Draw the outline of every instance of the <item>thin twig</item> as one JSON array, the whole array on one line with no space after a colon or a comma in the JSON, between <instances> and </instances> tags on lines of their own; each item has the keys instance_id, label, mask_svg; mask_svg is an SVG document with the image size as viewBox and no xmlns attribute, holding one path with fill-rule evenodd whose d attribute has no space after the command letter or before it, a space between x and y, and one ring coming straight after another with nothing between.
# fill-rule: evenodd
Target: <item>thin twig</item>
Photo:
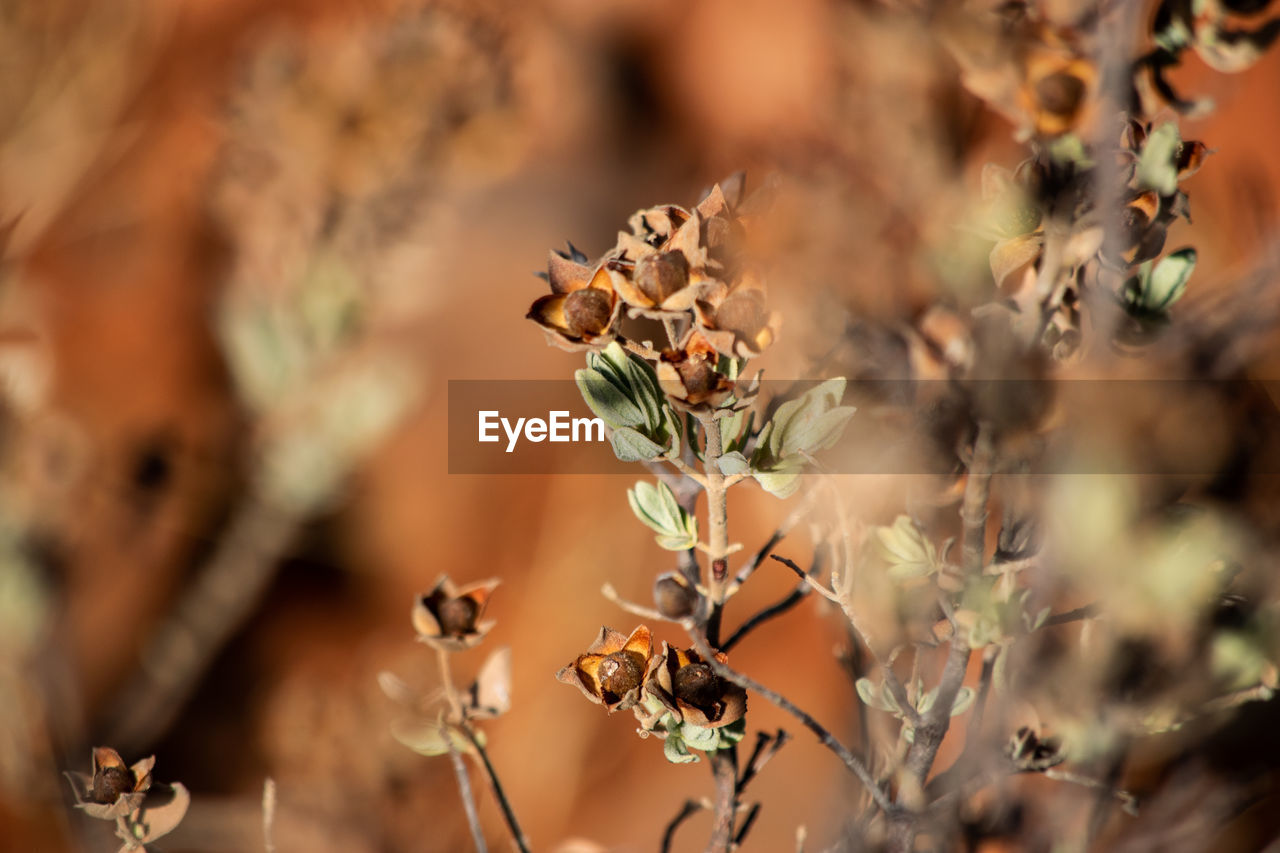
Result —
<instances>
[{"instance_id":1,"label":"thin twig","mask_svg":"<svg viewBox=\"0 0 1280 853\"><path fill-rule=\"evenodd\" d=\"M662 853L669 853L676 831L683 822L704 809L705 805L697 801L690 799L685 801L681 809L677 814L668 824L663 835L661 848Z\"/></svg>"},{"instance_id":2,"label":"thin twig","mask_svg":"<svg viewBox=\"0 0 1280 853\"><path fill-rule=\"evenodd\" d=\"M522 853L529 853L529 843L517 819L512 806L501 784L498 776L482 743L469 724L464 724L461 729L467 736L484 771L491 790L501 810L506 823L518 850Z\"/></svg>"},{"instance_id":3,"label":"thin twig","mask_svg":"<svg viewBox=\"0 0 1280 853\"><path fill-rule=\"evenodd\" d=\"M761 807L759 802L752 804L746 816L743 820L740 828L733 838L733 844L735 848L742 844L755 822L759 814Z\"/></svg>"},{"instance_id":4,"label":"thin twig","mask_svg":"<svg viewBox=\"0 0 1280 853\"><path fill-rule=\"evenodd\" d=\"M749 758L742 767L737 786L740 793L747 787L754 778L792 737L783 729L778 729L775 734L771 735L765 732L758 732L756 744Z\"/></svg>"},{"instance_id":5,"label":"thin twig","mask_svg":"<svg viewBox=\"0 0 1280 853\"><path fill-rule=\"evenodd\" d=\"M469 778L464 764L446 724L442 722L440 727L442 736L447 746L470 830L477 853L487 853L487 846L481 826Z\"/></svg>"},{"instance_id":6,"label":"thin twig","mask_svg":"<svg viewBox=\"0 0 1280 853\"><path fill-rule=\"evenodd\" d=\"M727 653L753 630L769 620L785 613L792 609L806 598L810 588L807 583L801 582L785 597L759 611L742 623L728 639L721 645L721 650Z\"/></svg>"},{"instance_id":7,"label":"thin twig","mask_svg":"<svg viewBox=\"0 0 1280 853\"><path fill-rule=\"evenodd\" d=\"M830 732L807 713L781 694L716 660L714 653L705 638L693 632L690 637L696 649L719 676L755 693L793 716L818 737L819 741L837 756L854 774L867 789L875 804L887 814L892 814L894 808L884 791L878 785L862 761Z\"/></svg>"},{"instance_id":8,"label":"thin twig","mask_svg":"<svg viewBox=\"0 0 1280 853\"><path fill-rule=\"evenodd\" d=\"M933 765L940 747L950 727L950 712L964 679L970 654L969 642L963 632L957 629L952 634L949 653L937 689L937 697L933 705L914 727L914 738L904 762L905 780L898 798L901 804L906 797L922 796L925 779ZM986 523L994 456L994 440L991 425L981 422L975 439L961 511L963 526L962 565L967 577L981 576L984 560ZM898 815L891 832L890 845L893 850L908 851L912 849L915 832L915 820L908 811Z\"/></svg>"},{"instance_id":9,"label":"thin twig","mask_svg":"<svg viewBox=\"0 0 1280 853\"><path fill-rule=\"evenodd\" d=\"M842 605L840 598L835 594L802 569L793 561L788 558L777 555L769 554L770 558L791 569L807 587L817 592L823 597L834 604Z\"/></svg>"},{"instance_id":10,"label":"thin twig","mask_svg":"<svg viewBox=\"0 0 1280 853\"><path fill-rule=\"evenodd\" d=\"M604 583L601 588L602 596L626 611L642 618L656 621L681 622L665 616L655 609L645 607L622 598L610 583Z\"/></svg>"},{"instance_id":11,"label":"thin twig","mask_svg":"<svg viewBox=\"0 0 1280 853\"><path fill-rule=\"evenodd\" d=\"M1098 617L1101 608L1094 604L1090 604L1072 610L1050 615L1041 627L1050 627Z\"/></svg>"}]
</instances>

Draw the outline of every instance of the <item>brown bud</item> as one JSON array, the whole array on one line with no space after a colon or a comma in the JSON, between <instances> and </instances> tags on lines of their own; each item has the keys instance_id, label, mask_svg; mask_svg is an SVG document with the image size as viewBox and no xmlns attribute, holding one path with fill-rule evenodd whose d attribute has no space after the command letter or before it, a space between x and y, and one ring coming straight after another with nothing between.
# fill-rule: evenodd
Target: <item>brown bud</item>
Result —
<instances>
[{"instance_id":1,"label":"brown bud","mask_svg":"<svg viewBox=\"0 0 1280 853\"><path fill-rule=\"evenodd\" d=\"M755 290L747 290L729 295L716 311L715 320L717 328L731 331L740 338L751 339L766 325L767 319L763 294Z\"/></svg>"},{"instance_id":2,"label":"brown bud","mask_svg":"<svg viewBox=\"0 0 1280 853\"><path fill-rule=\"evenodd\" d=\"M692 357L676 365L689 399L697 399L716 390L719 377L714 368L714 364L704 357Z\"/></svg>"},{"instance_id":3,"label":"brown bud","mask_svg":"<svg viewBox=\"0 0 1280 853\"><path fill-rule=\"evenodd\" d=\"M608 293L596 288L588 287L569 293L564 302L564 313L567 329L572 336L581 337L587 334L597 335L603 333L608 328L612 312L611 300Z\"/></svg>"},{"instance_id":4,"label":"brown bud","mask_svg":"<svg viewBox=\"0 0 1280 853\"><path fill-rule=\"evenodd\" d=\"M704 709L711 707L719 700L722 691L719 677L715 674L710 665L705 663L687 664L677 670L672 677L673 692L677 699L697 708Z\"/></svg>"},{"instance_id":5,"label":"brown bud","mask_svg":"<svg viewBox=\"0 0 1280 853\"><path fill-rule=\"evenodd\" d=\"M606 693L621 697L640 684L645 674L645 661L643 656L634 651L624 649L609 655L600 663L598 671L598 680L602 695Z\"/></svg>"},{"instance_id":6,"label":"brown bud","mask_svg":"<svg viewBox=\"0 0 1280 853\"><path fill-rule=\"evenodd\" d=\"M637 261L635 268L634 281L639 290L659 306L668 298L685 287L688 282L689 264L682 251L675 250L667 252L648 255Z\"/></svg>"},{"instance_id":7,"label":"brown bud","mask_svg":"<svg viewBox=\"0 0 1280 853\"><path fill-rule=\"evenodd\" d=\"M1064 72L1058 72L1041 79L1035 86L1035 96L1039 104L1049 113L1059 116L1071 116L1075 114L1085 93L1085 83L1077 77Z\"/></svg>"},{"instance_id":8,"label":"brown bud","mask_svg":"<svg viewBox=\"0 0 1280 853\"><path fill-rule=\"evenodd\" d=\"M129 768L121 766L109 766L99 768L98 772L94 775L91 795L93 802L101 804L114 804L121 794L133 792L136 780L133 773Z\"/></svg>"},{"instance_id":9,"label":"brown bud","mask_svg":"<svg viewBox=\"0 0 1280 853\"><path fill-rule=\"evenodd\" d=\"M698 595L683 576L676 573L667 572L659 576L654 585L654 599L657 610L664 616L670 619L683 619L693 614L698 600Z\"/></svg>"},{"instance_id":10,"label":"brown bud","mask_svg":"<svg viewBox=\"0 0 1280 853\"><path fill-rule=\"evenodd\" d=\"M446 636L460 637L465 635L472 630L479 611L477 603L470 597L449 598L438 604L437 619L442 634Z\"/></svg>"}]
</instances>

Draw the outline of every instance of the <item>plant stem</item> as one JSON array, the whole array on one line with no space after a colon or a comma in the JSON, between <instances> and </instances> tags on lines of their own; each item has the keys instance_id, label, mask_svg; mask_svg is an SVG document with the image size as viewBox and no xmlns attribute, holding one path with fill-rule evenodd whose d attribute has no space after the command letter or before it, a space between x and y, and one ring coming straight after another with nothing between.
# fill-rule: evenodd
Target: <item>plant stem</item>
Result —
<instances>
[{"instance_id":1,"label":"plant stem","mask_svg":"<svg viewBox=\"0 0 1280 853\"><path fill-rule=\"evenodd\" d=\"M437 661L443 690L450 708L450 721L441 723L441 734L447 746L470 829L478 853L487 853L487 847L480 824L473 793L465 765L455 746L450 729L456 727L466 733L474 744L477 740L467 727L458 695L452 680L449 656L449 652L441 648L436 648Z\"/></svg>"},{"instance_id":2,"label":"plant stem","mask_svg":"<svg viewBox=\"0 0 1280 853\"><path fill-rule=\"evenodd\" d=\"M499 805L513 839L520 853L530 853L528 841L518 821L492 764L483 745L469 724L464 724L462 728L472 745L483 769L495 798Z\"/></svg>"},{"instance_id":3,"label":"plant stem","mask_svg":"<svg viewBox=\"0 0 1280 853\"><path fill-rule=\"evenodd\" d=\"M664 832L661 848L661 853L669 853L676 831L683 822L704 808L703 803L690 799L685 801L681 809L677 814L668 824Z\"/></svg>"},{"instance_id":4,"label":"plant stem","mask_svg":"<svg viewBox=\"0 0 1280 853\"><path fill-rule=\"evenodd\" d=\"M443 690L450 708L452 721L459 723L463 722L462 708L451 675L449 652L440 648L436 648L437 661Z\"/></svg>"},{"instance_id":5,"label":"plant stem","mask_svg":"<svg viewBox=\"0 0 1280 853\"><path fill-rule=\"evenodd\" d=\"M950 726L950 712L965 676L970 653L967 636L957 627L953 632L949 652L938 687L935 703L915 727L914 739L904 762L904 779L899 795L899 805L905 805L904 799L923 796L923 785ZM963 526L962 567L967 577L980 576L983 567L987 513L994 456L994 439L990 424L981 422L975 439L961 511ZM895 815L890 834L890 850L912 851L916 827L915 815L903 808Z\"/></svg>"},{"instance_id":6,"label":"plant stem","mask_svg":"<svg viewBox=\"0 0 1280 853\"><path fill-rule=\"evenodd\" d=\"M698 418L703 429L705 440L704 465L705 490L708 498L708 545L711 571L707 586L710 594L709 611L706 623L707 638L712 646L718 646L721 614L725 598L727 575L727 563L728 543L726 485L724 476L717 463L723 454L723 442L719 422L710 414L700 414Z\"/></svg>"},{"instance_id":7,"label":"plant stem","mask_svg":"<svg viewBox=\"0 0 1280 853\"><path fill-rule=\"evenodd\" d=\"M715 659L714 654L706 639L691 631L691 639L695 648L719 676L757 694L793 716L818 737L820 741L842 761L866 787L876 805L891 816L895 808L860 759L815 719L784 696L740 673Z\"/></svg>"},{"instance_id":8,"label":"plant stem","mask_svg":"<svg viewBox=\"0 0 1280 853\"><path fill-rule=\"evenodd\" d=\"M479 820L477 809L466 768L448 731L449 725L441 722L442 735L449 749L449 753L471 834L476 847L477 853L487 853L487 846Z\"/></svg>"},{"instance_id":9,"label":"plant stem","mask_svg":"<svg viewBox=\"0 0 1280 853\"><path fill-rule=\"evenodd\" d=\"M451 676L449 652L437 647L437 659L444 692L451 711L451 718L457 727L467 738L484 773L517 847L523 853L528 853L528 843L492 764L482 743L466 717ZM460 770L461 762L446 732L446 740L450 747L451 756L456 759L455 772L460 772L459 787L462 792L465 767ZM469 816L474 807L469 781L463 793L464 800L470 800L468 807ZM478 825L473 828L473 834Z\"/></svg>"},{"instance_id":10,"label":"plant stem","mask_svg":"<svg viewBox=\"0 0 1280 853\"><path fill-rule=\"evenodd\" d=\"M715 782L715 791L713 803L713 831L707 847L707 853L728 853L732 847L734 835L734 819L737 806L737 772L736 747L713 751L708 756Z\"/></svg>"}]
</instances>

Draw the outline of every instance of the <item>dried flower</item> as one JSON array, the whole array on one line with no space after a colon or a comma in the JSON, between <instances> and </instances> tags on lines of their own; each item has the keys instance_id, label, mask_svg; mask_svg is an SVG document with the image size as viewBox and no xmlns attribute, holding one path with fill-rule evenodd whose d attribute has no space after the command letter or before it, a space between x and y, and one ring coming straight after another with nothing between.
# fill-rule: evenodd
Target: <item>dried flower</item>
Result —
<instances>
[{"instance_id":1,"label":"dried flower","mask_svg":"<svg viewBox=\"0 0 1280 853\"><path fill-rule=\"evenodd\" d=\"M627 709L636 703L648 672L652 656L652 636L647 626L640 625L628 636L603 626L598 636L585 653L557 673L557 680L578 687L588 699L607 708L610 712Z\"/></svg>"},{"instance_id":2,"label":"dried flower","mask_svg":"<svg viewBox=\"0 0 1280 853\"><path fill-rule=\"evenodd\" d=\"M568 351L601 348L613 340L612 328L618 316L620 303L614 290L611 277L604 264L592 268L583 254L571 245L569 254L554 251L550 253L546 278L553 292L536 300L526 316L542 327L550 342Z\"/></svg>"},{"instance_id":3,"label":"dried flower","mask_svg":"<svg viewBox=\"0 0 1280 853\"><path fill-rule=\"evenodd\" d=\"M455 586L446 575L441 577L431 591L417 600L412 611L412 621L421 641L436 648L457 651L476 646L493 627L494 621L480 622L489 598L500 581L493 579L476 582L461 588Z\"/></svg>"},{"instance_id":4,"label":"dried flower","mask_svg":"<svg viewBox=\"0 0 1280 853\"><path fill-rule=\"evenodd\" d=\"M695 651L673 648L664 642L662 652L656 659L646 683L646 692L655 697L681 722L704 728L718 728L734 723L743 718L746 711L746 692L740 686L719 677L709 663ZM715 659L721 664L727 663L727 655L718 652Z\"/></svg>"},{"instance_id":5,"label":"dried flower","mask_svg":"<svg viewBox=\"0 0 1280 853\"><path fill-rule=\"evenodd\" d=\"M733 384L727 377L716 370L717 353L706 337L696 331L688 336L682 348L674 350L665 350L656 364L655 369L662 390L669 396L686 404L691 407L709 403L713 406L719 405L733 390Z\"/></svg>"},{"instance_id":6,"label":"dried flower","mask_svg":"<svg viewBox=\"0 0 1280 853\"><path fill-rule=\"evenodd\" d=\"M152 783L151 773L156 757L149 756L128 767L116 750L106 747L93 748L91 760L92 774L70 771L65 774L71 783L77 806L93 817L111 820L127 815L140 807Z\"/></svg>"},{"instance_id":7,"label":"dried flower","mask_svg":"<svg viewBox=\"0 0 1280 853\"><path fill-rule=\"evenodd\" d=\"M748 358L758 355L774 341L780 321L778 314L768 311L763 284L751 271L744 271L732 286L719 282L705 290L705 295L695 303L696 322L702 334L715 350L731 357Z\"/></svg>"},{"instance_id":8,"label":"dried flower","mask_svg":"<svg viewBox=\"0 0 1280 853\"><path fill-rule=\"evenodd\" d=\"M1072 55L1068 52L1044 49L1034 49L1027 59L1024 80L1019 92L1020 104L1030 117L1036 133L1043 136L1057 136L1073 131L1082 124L1091 93L1096 88L1097 70L1090 60Z\"/></svg>"}]
</instances>

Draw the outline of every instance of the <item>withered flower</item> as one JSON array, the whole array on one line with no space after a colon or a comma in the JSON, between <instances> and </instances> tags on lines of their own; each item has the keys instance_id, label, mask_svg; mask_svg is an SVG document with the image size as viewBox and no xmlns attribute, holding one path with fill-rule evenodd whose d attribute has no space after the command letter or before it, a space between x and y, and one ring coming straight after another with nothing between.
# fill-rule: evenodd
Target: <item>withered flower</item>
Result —
<instances>
[{"instance_id":1,"label":"withered flower","mask_svg":"<svg viewBox=\"0 0 1280 853\"><path fill-rule=\"evenodd\" d=\"M718 183L692 211L673 205L665 205L639 211L630 218L631 233L619 232L614 261L608 265L616 292L630 307L631 314L659 318L687 313L708 287L725 288L721 280L727 274L734 228L732 202ZM736 181L729 192L735 198L741 193Z\"/></svg>"},{"instance_id":2,"label":"withered flower","mask_svg":"<svg viewBox=\"0 0 1280 853\"><path fill-rule=\"evenodd\" d=\"M447 576L441 576L431 591L417 600L412 611L412 623L423 643L449 651L459 651L477 645L493 627L494 621L479 622L489 599L500 579L490 579L473 583L460 588L455 586Z\"/></svg>"},{"instance_id":3,"label":"withered flower","mask_svg":"<svg viewBox=\"0 0 1280 853\"><path fill-rule=\"evenodd\" d=\"M655 365L656 374L662 391L692 408L707 403L717 405L733 392L733 383L724 375L716 371L717 352L704 335L694 331L687 338L682 348L677 350L664 350Z\"/></svg>"},{"instance_id":4,"label":"withered flower","mask_svg":"<svg viewBox=\"0 0 1280 853\"><path fill-rule=\"evenodd\" d=\"M691 213L683 213L683 223L667 238L655 246L649 242L663 232L657 231L649 235L630 235L620 231L614 260L606 265L614 289L631 310L631 314L660 318L684 313L691 308L708 276L706 251L700 242L703 220L696 210ZM667 206L658 210L682 210L673 206Z\"/></svg>"},{"instance_id":5,"label":"withered flower","mask_svg":"<svg viewBox=\"0 0 1280 853\"><path fill-rule=\"evenodd\" d=\"M746 711L746 692L740 686L719 677L709 663L695 651L673 648L664 642L662 652L656 659L646 682L646 691L657 699L684 723L704 728L721 728L742 719ZM720 663L727 663L727 655L718 652L715 659Z\"/></svg>"},{"instance_id":6,"label":"withered flower","mask_svg":"<svg viewBox=\"0 0 1280 853\"><path fill-rule=\"evenodd\" d=\"M636 703L650 666L652 655L652 636L647 626L640 625L628 636L603 626L598 636L585 653L556 673L557 680L578 687L588 699L607 708L610 712L628 709Z\"/></svg>"},{"instance_id":7,"label":"withered flower","mask_svg":"<svg viewBox=\"0 0 1280 853\"><path fill-rule=\"evenodd\" d=\"M768 311L763 285L753 273L745 271L734 285L730 286L719 283L706 291L704 296L694 304L698 328L711 346L718 352L732 357L747 358L758 355L774 341L779 323L778 314Z\"/></svg>"},{"instance_id":8,"label":"withered flower","mask_svg":"<svg viewBox=\"0 0 1280 853\"><path fill-rule=\"evenodd\" d=\"M1076 56L1069 52L1040 48L1032 51L1026 60L1023 83L1019 91L1020 105L1029 116L1036 133L1048 137L1059 136L1074 130L1084 123L1091 94L1096 88L1098 72L1091 60Z\"/></svg>"},{"instance_id":9,"label":"withered flower","mask_svg":"<svg viewBox=\"0 0 1280 853\"><path fill-rule=\"evenodd\" d=\"M155 763L155 756L149 756L128 767L116 750L106 747L93 748L91 760L92 775L68 770L65 774L71 784L77 807L96 818L111 820L128 815L141 806L152 783L151 772Z\"/></svg>"},{"instance_id":10,"label":"withered flower","mask_svg":"<svg viewBox=\"0 0 1280 853\"><path fill-rule=\"evenodd\" d=\"M553 292L534 301L526 317L542 327L550 342L568 351L598 349L613 340L612 329L620 310L620 304L609 274L603 264L593 268L587 264L587 258L570 245L570 254L551 251L545 277Z\"/></svg>"}]
</instances>

